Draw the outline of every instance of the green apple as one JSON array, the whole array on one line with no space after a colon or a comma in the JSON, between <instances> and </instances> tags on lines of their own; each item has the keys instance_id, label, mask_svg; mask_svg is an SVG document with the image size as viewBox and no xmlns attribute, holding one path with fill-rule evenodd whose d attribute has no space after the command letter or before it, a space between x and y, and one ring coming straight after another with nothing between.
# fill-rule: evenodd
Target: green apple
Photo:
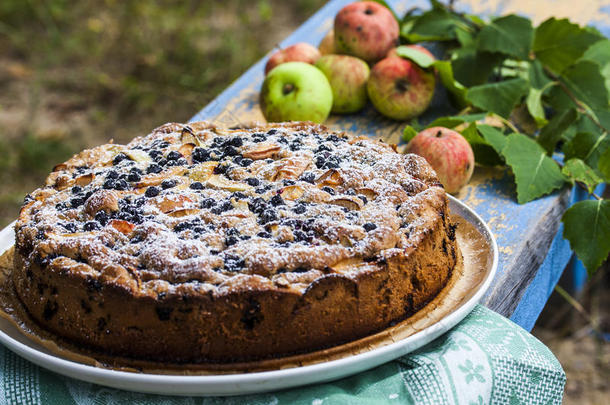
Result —
<instances>
[{"instance_id":1,"label":"green apple","mask_svg":"<svg viewBox=\"0 0 610 405\"><path fill-rule=\"evenodd\" d=\"M332 89L326 77L319 69L305 62L287 62L273 68L264 80L260 95L260 103L263 114L268 122L297 121L312 121L318 123L324 122L330 113L333 102Z\"/></svg>"},{"instance_id":2,"label":"green apple","mask_svg":"<svg viewBox=\"0 0 610 405\"><path fill-rule=\"evenodd\" d=\"M346 55L324 55L316 62L315 66L323 72L329 81L333 94L333 100L332 113L351 113L359 111L366 105L367 99L367 81L369 77L370 70L366 62L358 58Z\"/></svg>"}]
</instances>

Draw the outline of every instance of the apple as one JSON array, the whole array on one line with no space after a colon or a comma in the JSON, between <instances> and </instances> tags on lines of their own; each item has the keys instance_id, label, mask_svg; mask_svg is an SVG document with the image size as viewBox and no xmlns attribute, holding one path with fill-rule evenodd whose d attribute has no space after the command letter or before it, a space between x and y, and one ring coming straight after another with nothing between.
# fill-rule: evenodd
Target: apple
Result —
<instances>
[{"instance_id":1,"label":"apple","mask_svg":"<svg viewBox=\"0 0 610 405\"><path fill-rule=\"evenodd\" d=\"M425 54L434 60L437 60L434 56L429 50L424 47L420 45L414 44L410 44L412 45L402 45L404 46L421 52ZM398 48L394 47L387 53L386 57L400 57L397 53L397 49Z\"/></svg>"},{"instance_id":2,"label":"apple","mask_svg":"<svg viewBox=\"0 0 610 405\"><path fill-rule=\"evenodd\" d=\"M405 152L419 155L425 158L435 171L447 192L452 193L457 193L471 178L474 168L474 155L471 147L467 140L460 134L453 130L443 127L432 127L419 132L408 144Z\"/></svg>"},{"instance_id":3,"label":"apple","mask_svg":"<svg viewBox=\"0 0 610 405\"><path fill-rule=\"evenodd\" d=\"M418 116L427 109L433 97L435 85L435 76L433 72L424 70L412 61L398 57L390 57L380 61L372 68L367 87L368 95L377 111L390 118L398 120L406 120Z\"/></svg>"},{"instance_id":4,"label":"apple","mask_svg":"<svg viewBox=\"0 0 610 405\"><path fill-rule=\"evenodd\" d=\"M329 30L328 32L318 45L318 49L321 55L333 54L335 53L334 36L334 30Z\"/></svg>"},{"instance_id":5,"label":"apple","mask_svg":"<svg viewBox=\"0 0 610 405\"><path fill-rule=\"evenodd\" d=\"M321 55L320 51L315 47L307 43L298 43L284 49L280 49L271 55L265 67L265 74L267 74L275 67L286 62L291 62L295 61L308 63L313 65Z\"/></svg>"},{"instance_id":6,"label":"apple","mask_svg":"<svg viewBox=\"0 0 610 405\"><path fill-rule=\"evenodd\" d=\"M260 95L260 103L263 114L269 122L296 121L312 121L318 123L325 121L331 110L333 102L332 89L325 75L318 69L312 65L304 62L286 62L272 69L264 80Z\"/></svg>"},{"instance_id":7,"label":"apple","mask_svg":"<svg viewBox=\"0 0 610 405\"><path fill-rule=\"evenodd\" d=\"M352 56L344 55L324 55L316 62L315 66L322 71L329 81L333 95L333 100L332 113L352 113L360 110L366 105L367 99L367 93L366 86L370 71L367 63L362 60Z\"/></svg>"},{"instance_id":8,"label":"apple","mask_svg":"<svg viewBox=\"0 0 610 405\"><path fill-rule=\"evenodd\" d=\"M383 58L391 48L398 44L399 32L399 25L392 13L385 7L376 2L368 1L351 3L341 9L336 16L334 22L335 52L358 57L368 62L373 63Z\"/></svg>"}]
</instances>

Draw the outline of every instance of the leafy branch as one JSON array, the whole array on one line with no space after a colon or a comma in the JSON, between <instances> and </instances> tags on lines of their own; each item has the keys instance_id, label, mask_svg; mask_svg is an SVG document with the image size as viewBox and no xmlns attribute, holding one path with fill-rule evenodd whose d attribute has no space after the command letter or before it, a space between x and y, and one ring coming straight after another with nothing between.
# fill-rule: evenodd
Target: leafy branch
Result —
<instances>
[{"instance_id":1,"label":"leafy branch","mask_svg":"<svg viewBox=\"0 0 610 405\"><path fill-rule=\"evenodd\" d=\"M610 252L610 203L594 192L597 186L610 180L610 41L594 29L577 25L566 19L551 18L534 27L530 19L515 15L499 16L488 21L455 10L452 0L445 5L436 0L431 0L431 9L416 15L410 13L401 20L401 40L405 43L424 41L443 42L444 58L435 62L426 61L426 67L433 66L460 114L438 118L428 126L442 125L459 130L472 146L477 164L507 166L513 174L519 203L526 203L571 184L586 190L592 199L579 202L567 209L562 218L565 236L590 273L594 272ZM404 132L407 142L417 131L408 125ZM401 57L411 58L415 63L422 63L407 53Z\"/></svg>"},{"instance_id":2,"label":"leafy branch","mask_svg":"<svg viewBox=\"0 0 610 405\"><path fill-rule=\"evenodd\" d=\"M586 114L593 123L602 131L608 133L608 129L603 126L598 120L596 116L592 112L591 108L582 101L576 97L570 89L561 81L559 77L552 72L549 68L545 66L544 69L545 73L554 80L552 84L558 84L564 92L579 108L579 112Z\"/></svg>"}]
</instances>

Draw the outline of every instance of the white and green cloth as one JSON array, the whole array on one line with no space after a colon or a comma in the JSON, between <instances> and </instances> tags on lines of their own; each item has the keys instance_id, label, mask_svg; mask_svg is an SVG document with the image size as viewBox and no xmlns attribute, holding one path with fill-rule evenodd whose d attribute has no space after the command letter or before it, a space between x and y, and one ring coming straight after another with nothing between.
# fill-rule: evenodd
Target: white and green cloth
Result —
<instances>
[{"instance_id":1,"label":"white and green cloth","mask_svg":"<svg viewBox=\"0 0 610 405\"><path fill-rule=\"evenodd\" d=\"M113 389L64 377L34 365L0 346L0 405L11 404L92 404L189 404L309 404L313 405L330 404L557 404L561 402L566 377L560 364L548 348L530 334L509 320L482 306L477 306L470 315L449 332L415 352L369 371L334 382L271 393L223 398L175 397L144 394Z\"/></svg>"}]
</instances>

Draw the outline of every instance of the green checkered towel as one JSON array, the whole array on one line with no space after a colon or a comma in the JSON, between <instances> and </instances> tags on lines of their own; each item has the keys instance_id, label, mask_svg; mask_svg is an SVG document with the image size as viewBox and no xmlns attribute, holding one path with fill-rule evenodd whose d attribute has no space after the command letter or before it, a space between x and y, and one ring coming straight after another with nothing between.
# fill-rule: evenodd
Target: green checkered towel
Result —
<instances>
[{"instance_id":1,"label":"green checkered towel","mask_svg":"<svg viewBox=\"0 0 610 405\"><path fill-rule=\"evenodd\" d=\"M509 320L480 305L458 325L449 332L417 351L369 371L333 382L271 393L223 398L170 397L122 391L67 378L38 367L14 354L5 348L0 346L0 404L162 404L312 404L450 404L546 404L561 403L565 377L562 367L550 351L533 336Z\"/></svg>"}]
</instances>

